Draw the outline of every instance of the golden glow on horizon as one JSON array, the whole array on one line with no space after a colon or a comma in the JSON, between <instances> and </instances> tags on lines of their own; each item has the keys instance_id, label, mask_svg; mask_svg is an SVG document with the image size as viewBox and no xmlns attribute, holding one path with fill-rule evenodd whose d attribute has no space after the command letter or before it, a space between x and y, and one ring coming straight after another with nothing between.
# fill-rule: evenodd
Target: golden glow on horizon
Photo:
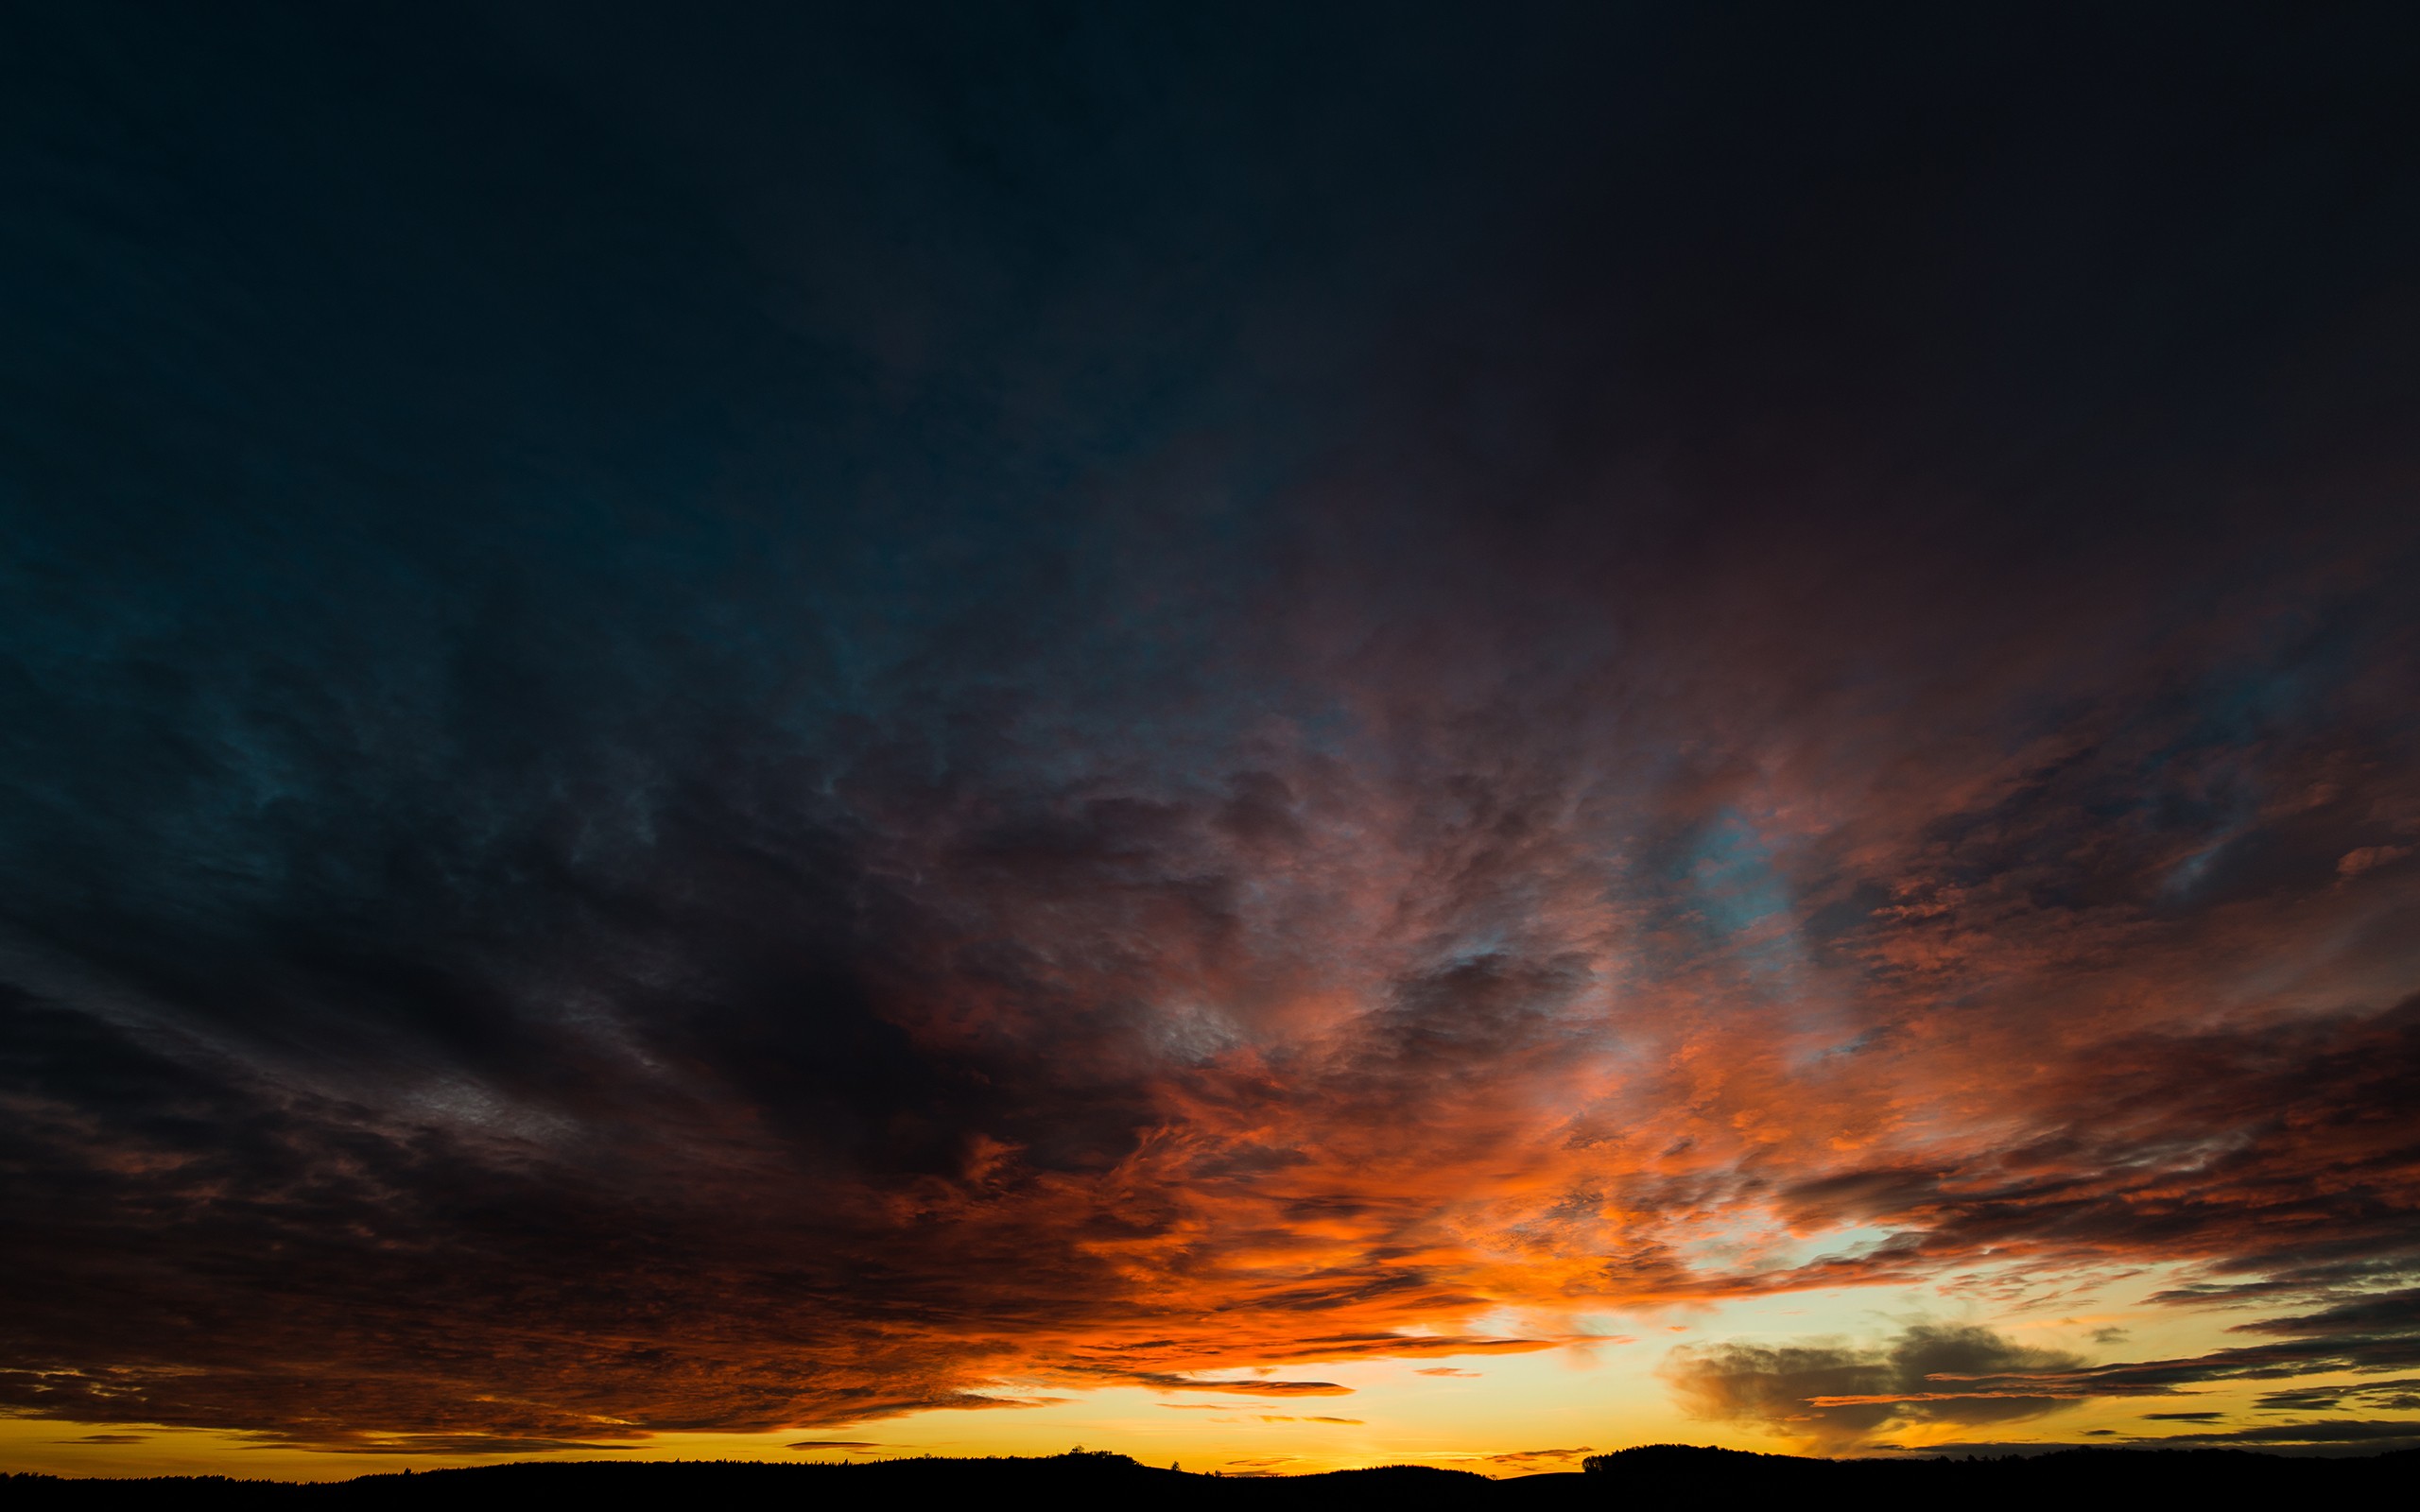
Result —
<instances>
[{"instance_id":1,"label":"golden glow on horizon","mask_svg":"<svg viewBox=\"0 0 2420 1512\"><path fill-rule=\"evenodd\" d=\"M313 1451L243 1433L0 1417L0 1470L105 1476L189 1475L311 1480L535 1459L837 1461L920 1455L1046 1455L1078 1446L1129 1454L1145 1463L1235 1474L1297 1473L1414 1462L1503 1476L1578 1469L1580 1456L1644 1443L1685 1442L1765 1452L1841 1452L1843 1446L1811 1435L1687 1415L1658 1370L1673 1346L1748 1338L1764 1343L1876 1338L1913 1317L1941 1317L1961 1306L1950 1286L1854 1289L1733 1300L1633 1317L1633 1333L1530 1352L1364 1359L1319 1364L1317 1373L1344 1390L1317 1396L1186 1393L1125 1387L1073 1391L1044 1406L1003 1410L937 1410L854 1425L753 1434L670 1433L561 1453ZM2144 1412L2193 1408L2245 1421L2252 1397L2278 1382L2199 1387L2191 1398L2092 1399L1983 1432L1953 1423L1908 1423L1874 1437L1869 1453L1976 1441L2063 1443L2153 1439L2201 1424L2146 1422ZM2127 1356L2179 1357L2225 1347L2224 1317L2158 1307L2104 1306L2046 1317L2035 1308L1999 1324L2016 1341L2092 1352L2094 1333L2122 1329ZM2169 1277L2133 1277L2117 1295L2146 1293ZM1058 1391L1039 1381L1003 1383L1007 1395ZM1267 1377L1304 1374L1303 1361Z\"/></svg>"}]
</instances>

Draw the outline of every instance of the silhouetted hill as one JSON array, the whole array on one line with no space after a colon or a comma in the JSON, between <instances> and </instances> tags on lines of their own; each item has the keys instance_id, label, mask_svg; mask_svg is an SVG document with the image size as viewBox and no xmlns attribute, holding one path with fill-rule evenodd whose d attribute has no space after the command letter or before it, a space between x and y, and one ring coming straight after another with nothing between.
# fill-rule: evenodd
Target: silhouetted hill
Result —
<instances>
[{"instance_id":1,"label":"silhouetted hill","mask_svg":"<svg viewBox=\"0 0 2420 1512\"><path fill-rule=\"evenodd\" d=\"M2247 1498L2403 1496L2420 1467L2420 1450L2348 1458L2288 1457L2228 1450L2082 1449L2032 1455L1833 1460L1661 1444L1594 1457L1585 1471L1495 1479L1465 1471L1402 1466L1294 1476L1220 1476L1144 1466L1125 1456L1094 1452L1031 1458L910 1458L857 1464L781 1465L752 1462L545 1462L367 1476L337 1483L303 1484L223 1478L69 1479L34 1475L0 1476L0 1505L14 1507L262 1507L323 1512L395 1507L457 1512L652 1508L901 1508L958 1502L996 1509L1035 1504L1232 1507L1635 1507L1645 1499L1714 1499L1724 1505L1751 1496L1935 1498L1958 1507L2100 1507L2153 1497L2194 1496L2231 1505Z\"/></svg>"}]
</instances>

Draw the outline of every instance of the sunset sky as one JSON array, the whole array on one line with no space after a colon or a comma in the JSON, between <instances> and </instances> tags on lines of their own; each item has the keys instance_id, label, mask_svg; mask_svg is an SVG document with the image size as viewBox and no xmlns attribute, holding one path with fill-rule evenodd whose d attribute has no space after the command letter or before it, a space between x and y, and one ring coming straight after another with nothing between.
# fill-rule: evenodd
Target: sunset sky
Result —
<instances>
[{"instance_id":1,"label":"sunset sky","mask_svg":"<svg viewBox=\"0 0 2420 1512\"><path fill-rule=\"evenodd\" d=\"M1413 1461L1521 1474L1646 1441L1839 1453L2137 1441L2335 1452L2420 1446L2420 24L2409 7L1618 5L43 4L0 20L0 1470L307 1476L544 1456L820 1458L1104 1449L1236 1474Z\"/></svg>"}]
</instances>

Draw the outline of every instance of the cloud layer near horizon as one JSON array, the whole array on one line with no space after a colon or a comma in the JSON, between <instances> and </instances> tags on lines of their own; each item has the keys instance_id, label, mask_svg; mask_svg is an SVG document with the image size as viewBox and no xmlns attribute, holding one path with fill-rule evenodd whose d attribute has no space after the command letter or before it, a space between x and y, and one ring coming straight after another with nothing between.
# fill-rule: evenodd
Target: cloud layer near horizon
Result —
<instances>
[{"instance_id":1,"label":"cloud layer near horizon","mask_svg":"<svg viewBox=\"0 0 2420 1512\"><path fill-rule=\"evenodd\" d=\"M1808 1358L1747 1349L1679 1357L1672 1379L1714 1413L1980 1423L2195 1381L2411 1370L2420 1233L2420 795L2408 286L2420 202L2390 152L2412 108L2376 49L2313 23L2240 80L2245 37L2098 39L2162 57L2163 94L2116 64L2045 107L2029 73L2070 50L2029 27L1743 46L1720 26L1608 20L1522 42L1447 19L1389 33L1306 20L1266 47L1127 21L597 27L508 7L482 20L400 13L211 26L95 8L8 54L20 217L7 363L0 957L0 1407L85 1422L218 1426L320 1447L598 1445L657 1431L825 1428L936 1407L1013 1407L1097 1385L1327 1399L1323 1363L1549 1348L1609 1311L1951 1277L1979 1296L2172 1266L2175 1304L2240 1306L2260 1341L2204 1359L2093 1365L1961 1333Z\"/></svg>"}]
</instances>

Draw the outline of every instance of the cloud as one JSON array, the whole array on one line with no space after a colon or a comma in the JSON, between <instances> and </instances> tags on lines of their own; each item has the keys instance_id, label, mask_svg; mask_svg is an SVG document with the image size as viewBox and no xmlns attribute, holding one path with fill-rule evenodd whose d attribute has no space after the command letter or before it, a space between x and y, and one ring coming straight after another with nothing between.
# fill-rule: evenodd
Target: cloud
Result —
<instances>
[{"instance_id":1,"label":"cloud","mask_svg":"<svg viewBox=\"0 0 2420 1512\"><path fill-rule=\"evenodd\" d=\"M2378 867L2404 858L2412 852L2413 848L2408 845L2362 847L2347 852L2339 860L2337 868L2339 875L2349 879Z\"/></svg>"},{"instance_id":2,"label":"cloud","mask_svg":"<svg viewBox=\"0 0 2420 1512\"><path fill-rule=\"evenodd\" d=\"M2237 1381L2275 1381L2329 1373L2377 1373L2420 1364L2420 1321L2413 1310L2414 1291L2406 1290L2346 1301L2313 1314L2256 1320L2237 1326L2236 1332L2290 1335L2276 1342L2226 1349L2196 1356L2090 1366L2065 1366L2044 1363L1991 1368L1948 1367L1927 1378L1955 1389L1979 1394L2037 1392L2061 1398L2170 1396L2190 1385ZM2409 1386L2408 1378L2377 1383L2377 1390L2392 1398ZM2340 1396L2358 1399L2369 1387L2346 1387Z\"/></svg>"},{"instance_id":3,"label":"cloud","mask_svg":"<svg viewBox=\"0 0 2420 1512\"><path fill-rule=\"evenodd\" d=\"M2161 1445L2201 1447L2266 1447L2362 1445L2380 1451L2420 1447L2420 1420L2407 1419L2325 1419L2288 1424L2262 1424L2222 1431L2165 1435L2155 1441Z\"/></svg>"},{"instance_id":4,"label":"cloud","mask_svg":"<svg viewBox=\"0 0 2420 1512\"><path fill-rule=\"evenodd\" d=\"M274 1450L299 1447L347 1453L388 1455L524 1456L543 1454L613 1452L634 1447L631 1443L539 1436L490 1431L484 1428L461 1433L428 1432L387 1435L373 1432L326 1433L305 1436L277 1430L249 1432L249 1450Z\"/></svg>"},{"instance_id":5,"label":"cloud","mask_svg":"<svg viewBox=\"0 0 2420 1512\"><path fill-rule=\"evenodd\" d=\"M1918 1323L1880 1347L1843 1344L1680 1346L1669 1354L1662 1371L1682 1407L1697 1418L1749 1422L1831 1449L1854 1446L1879 1433L1918 1422L1979 1424L2031 1419L2069 1404L2054 1392L2013 1390L1964 1390L1941 1384L1945 1377L1968 1372L2065 1369L2083 1363L2070 1354L2021 1346L1980 1327Z\"/></svg>"},{"instance_id":6,"label":"cloud","mask_svg":"<svg viewBox=\"0 0 2420 1512\"><path fill-rule=\"evenodd\" d=\"M1269 1379L1244 1380L1198 1380L1167 1375L1141 1375L1134 1378L1135 1383L1158 1390L1204 1391L1240 1395L1283 1397L1344 1395L1352 1393L1353 1388L1327 1382Z\"/></svg>"},{"instance_id":7,"label":"cloud","mask_svg":"<svg viewBox=\"0 0 2420 1512\"><path fill-rule=\"evenodd\" d=\"M2420 1377L2401 1377L2267 1392L2256 1399L2256 1407L2264 1412L2310 1412L2333 1410L2347 1405L2377 1411L2420 1411Z\"/></svg>"},{"instance_id":8,"label":"cloud","mask_svg":"<svg viewBox=\"0 0 2420 1512\"><path fill-rule=\"evenodd\" d=\"M2290 1457L2342 1455L2362 1457L2420 1448L2420 1421L2324 1419L2301 1424L2262 1425L2247 1429L2122 1436L2122 1451L2237 1449ZM2007 1455L2032 1457L2074 1447L2054 1441L1958 1441L1886 1447L1924 1455L1996 1457Z\"/></svg>"},{"instance_id":9,"label":"cloud","mask_svg":"<svg viewBox=\"0 0 2420 1512\"><path fill-rule=\"evenodd\" d=\"M1570 1464L1594 1452L1593 1449L1584 1446L1574 1449L1556 1449L1504 1452L1487 1456L1488 1462L1515 1469L1532 1469L1556 1467L1568 1468Z\"/></svg>"},{"instance_id":10,"label":"cloud","mask_svg":"<svg viewBox=\"0 0 2420 1512\"><path fill-rule=\"evenodd\" d=\"M1424 1367L1413 1370L1413 1374L1431 1377L1468 1379L1479 1379L1482 1373L1463 1370L1457 1367Z\"/></svg>"}]
</instances>

